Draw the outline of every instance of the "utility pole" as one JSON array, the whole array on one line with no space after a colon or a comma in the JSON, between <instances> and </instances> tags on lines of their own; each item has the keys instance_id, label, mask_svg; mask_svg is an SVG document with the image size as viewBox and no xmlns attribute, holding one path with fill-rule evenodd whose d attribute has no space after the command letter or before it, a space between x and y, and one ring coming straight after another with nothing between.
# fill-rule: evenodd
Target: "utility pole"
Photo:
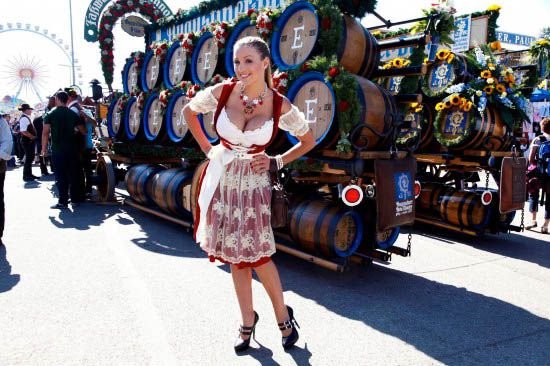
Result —
<instances>
[{"instance_id":1,"label":"utility pole","mask_svg":"<svg viewBox=\"0 0 550 366\"><path fill-rule=\"evenodd\" d=\"M72 80L72 85L76 84L75 70L75 66L74 45L73 27L72 6L72 0L69 0L69 4L70 22L70 26L71 46L71 60Z\"/></svg>"}]
</instances>

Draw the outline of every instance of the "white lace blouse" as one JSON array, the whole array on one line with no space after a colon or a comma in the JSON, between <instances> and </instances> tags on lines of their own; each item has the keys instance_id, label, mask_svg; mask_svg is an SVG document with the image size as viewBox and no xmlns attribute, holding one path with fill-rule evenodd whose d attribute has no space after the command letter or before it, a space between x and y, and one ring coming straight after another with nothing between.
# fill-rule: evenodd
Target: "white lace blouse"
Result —
<instances>
[{"instance_id":1,"label":"white lace blouse","mask_svg":"<svg viewBox=\"0 0 550 366\"><path fill-rule=\"evenodd\" d=\"M286 113L280 116L278 127L294 136L303 136L308 132L309 128L304 115L296 106L292 105L292 108ZM198 113L207 113L216 110L218 101L212 93L213 86L208 88L197 93L189 104L190 108ZM272 128L267 128L268 126L272 127L272 120L268 120L265 125L254 131L246 131L243 133L252 132L256 132L261 129L268 130L271 134ZM227 120L238 130L234 124L227 118ZM226 113L220 113L221 118L223 114L227 117ZM218 129L224 129L224 128L218 125ZM218 132L222 133L226 137L222 130ZM256 141L252 143L258 144Z\"/></svg>"}]
</instances>

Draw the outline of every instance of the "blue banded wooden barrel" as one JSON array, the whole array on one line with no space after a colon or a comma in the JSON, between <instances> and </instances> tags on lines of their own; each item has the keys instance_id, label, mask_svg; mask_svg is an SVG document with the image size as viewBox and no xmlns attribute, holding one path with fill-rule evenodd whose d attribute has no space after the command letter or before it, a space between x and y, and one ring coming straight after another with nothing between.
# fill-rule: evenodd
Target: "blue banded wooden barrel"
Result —
<instances>
[{"instance_id":1,"label":"blue banded wooden barrel","mask_svg":"<svg viewBox=\"0 0 550 366\"><path fill-rule=\"evenodd\" d=\"M141 112L138 107L136 97L130 97L126 105L124 116L124 129L126 137L129 141L138 141L142 138L143 134L143 124L141 118Z\"/></svg>"},{"instance_id":2,"label":"blue banded wooden barrel","mask_svg":"<svg viewBox=\"0 0 550 366\"><path fill-rule=\"evenodd\" d=\"M277 21L272 36L271 47L273 63L281 70L288 70L297 68L311 56L318 38L320 25L318 17L316 13L316 8L308 2L302 1L298 1L288 6L283 12Z\"/></svg>"},{"instance_id":3,"label":"blue banded wooden barrel","mask_svg":"<svg viewBox=\"0 0 550 366\"><path fill-rule=\"evenodd\" d=\"M166 88L171 89L180 84L184 80L188 80L190 72L187 66L187 54L179 41L175 41L168 50L166 56L163 67L163 81Z\"/></svg>"},{"instance_id":4,"label":"blue banded wooden barrel","mask_svg":"<svg viewBox=\"0 0 550 366\"><path fill-rule=\"evenodd\" d=\"M125 179L127 190L134 201L146 205L150 205L154 203L152 199L152 188L153 176L165 168L158 165L144 164L139 164L131 167L126 174Z\"/></svg>"},{"instance_id":5,"label":"blue banded wooden barrel","mask_svg":"<svg viewBox=\"0 0 550 366\"><path fill-rule=\"evenodd\" d=\"M360 244L363 236L363 224L361 216L356 212L338 206L331 202L319 200L313 201L303 201L296 206L290 213L290 233L292 238L304 251L318 255L329 257L346 257L354 253L357 248Z\"/></svg>"},{"instance_id":6,"label":"blue banded wooden barrel","mask_svg":"<svg viewBox=\"0 0 550 366\"><path fill-rule=\"evenodd\" d=\"M136 87L139 91L141 89L140 68L135 62L133 58L128 58L122 72L122 81L123 89L124 93L129 95Z\"/></svg>"},{"instance_id":7,"label":"blue banded wooden barrel","mask_svg":"<svg viewBox=\"0 0 550 366\"><path fill-rule=\"evenodd\" d=\"M440 212L443 220L458 226L473 229L477 231L481 231L485 229L489 223L491 212L490 206L484 206L481 201L481 194L465 191L458 191L452 192L446 191L448 192L440 197Z\"/></svg>"},{"instance_id":8,"label":"blue banded wooden barrel","mask_svg":"<svg viewBox=\"0 0 550 366\"><path fill-rule=\"evenodd\" d=\"M414 145L414 141L418 141L417 151L425 151L429 148L436 148L433 143L435 140L433 132L433 122L435 113L434 104L427 102L423 102L423 107L421 112L414 112L409 110L409 102L404 103L398 103L398 108L402 111L404 120L407 126L401 128L396 142L399 149Z\"/></svg>"},{"instance_id":9,"label":"blue banded wooden barrel","mask_svg":"<svg viewBox=\"0 0 550 366\"><path fill-rule=\"evenodd\" d=\"M159 93L155 92L149 96L145 103L143 114L143 121L144 135L147 141L158 144L164 144L169 140L167 130L164 121L164 111L161 107L161 104L159 100Z\"/></svg>"},{"instance_id":10,"label":"blue banded wooden barrel","mask_svg":"<svg viewBox=\"0 0 550 366\"><path fill-rule=\"evenodd\" d=\"M287 96L291 102L297 106L299 110L303 112L308 123L315 140L317 148L329 148L336 142L338 135L338 127L335 120L336 104L336 97L332 85L326 81L323 74L311 71L303 74L295 80L293 82L288 91ZM287 132L287 137L291 144L298 144L298 139Z\"/></svg>"},{"instance_id":11,"label":"blue banded wooden barrel","mask_svg":"<svg viewBox=\"0 0 550 366\"><path fill-rule=\"evenodd\" d=\"M150 92L158 88L162 83L163 76L162 69L163 66L160 61L160 58L155 56L152 50L146 53L140 75L141 85L144 92Z\"/></svg>"},{"instance_id":12,"label":"blue banded wooden barrel","mask_svg":"<svg viewBox=\"0 0 550 366\"><path fill-rule=\"evenodd\" d=\"M171 96L166 109L165 117L166 129L169 139L174 143L184 142L192 138L191 133L189 130L188 125L183 115L183 109L188 102L188 98L184 92L180 90Z\"/></svg>"},{"instance_id":13,"label":"blue banded wooden barrel","mask_svg":"<svg viewBox=\"0 0 550 366\"><path fill-rule=\"evenodd\" d=\"M350 141L356 146L370 150L385 149L390 141L394 124L397 114L397 108L396 103L392 95L385 89L363 77L354 76L358 83L357 93L360 105L360 118L357 129L350 136Z\"/></svg>"},{"instance_id":14,"label":"blue banded wooden barrel","mask_svg":"<svg viewBox=\"0 0 550 366\"><path fill-rule=\"evenodd\" d=\"M400 227L396 227L383 232L379 232L375 234L375 246L381 249L387 249L394 245L398 238L400 233Z\"/></svg>"},{"instance_id":15,"label":"blue banded wooden barrel","mask_svg":"<svg viewBox=\"0 0 550 366\"><path fill-rule=\"evenodd\" d=\"M125 138L124 125L124 111L120 109L120 104L122 100L120 97L114 99L110 104L108 109L107 120L107 125L108 133L111 138L115 138L120 140Z\"/></svg>"},{"instance_id":16,"label":"blue banded wooden barrel","mask_svg":"<svg viewBox=\"0 0 550 366\"><path fill-rule=\"evenodd\" d=\"M223 64L223 58L219 57L219 50L216 38L214 36L211 32L204 32L197 41L193 51L190 68L191 74L191 80L196 84L203 86L215 75L216 71L224 70L221 64Z\"/></svg>"},{"instance_id":17,"label":"blue banded wooden barrel","mask_svg":"<svg viewBox=\"0 0 550 366\"><path fill-rule=\"evenodd\" d=\"M217 134L214 124L213 118L214 112L209 112L211 113L203 114L199 114L198 117L201 127L207 138L210 143L214 143L218 141L219 140L219 136Z\"/></svg>"},{"instance_id":18,"label":"blue banded wooden barrel","mask_svg":"<svg viewBox=\"0 0 550 366\"><path fill-rule=\"evenodd\" d=\"M176 168L158 172L152 179L152 199L162 210L170 214L185 217L191 217L191 208L188 204L184 204L184 196L189 194L185 193L186 189L190 191L193 175L192 171Z\"/></svg>"},{"instance_id":19,"label":"blue banded wooden barrel","mask_svg":"<svg viewBox=\"0 0 550 366\"><path fill-rule=\"evenodd\" d=\"M508 128L502 119L499 111L495 105L488 105L481 115L474 107L468 112L461 110L457 107L453 107L442 111L438 116L439 117L436 121L436 128L439 133L436 137L439 142L444 145L453 150L476 150L505 151L510 147L512 139L507 134Z\"/></svg>"},{"instance_id":20,"label":"blue banded wooden barrel","mask_svg":"<svg viewBox=\"0 0 550 366\"><path fill-rule=\"evenodd\" d=\"M345 14L342 19L344 20L339 46L337 52L337 57L341 65L349 72L368 78L377 70L380 62L380 51L377 40L370 33L370 32L361 25L360 21Z\"/></svg>"}]
</instances>

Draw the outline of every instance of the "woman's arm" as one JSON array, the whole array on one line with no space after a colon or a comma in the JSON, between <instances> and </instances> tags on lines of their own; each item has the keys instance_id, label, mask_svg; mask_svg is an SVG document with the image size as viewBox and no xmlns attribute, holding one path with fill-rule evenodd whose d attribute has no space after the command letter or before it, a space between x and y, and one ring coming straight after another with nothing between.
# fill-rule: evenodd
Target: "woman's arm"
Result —
<instances>
[{"instance_id":1,"label":"woman's arm","mask_svg":"<svg viewBox=\"0 0 550 366\"><path fill-rule=\"evenodd\" d=\"M184 107L183 112L184 118L188 125L190 131L204 153L208 155L208 153L212 147L211 143L208 140L200 124L200 122L197 116L203 112L195 111L193 108L192 103L189 103ZM221 94L222 84L219 84L212 88L212 93L215 98L219 99Z\"/></svg>"},{"instance_id":2,"label":"woman's arm","mask_svg":"<svg viewBox=\"0 0 550 366\"><path fill-rule=\"evenodd\" d=\"M534 144L532 144L530 149L529 158L529 163L532 164L536 164L536 158L538 151L539 146Z\"/></svg>"}]
</instances>

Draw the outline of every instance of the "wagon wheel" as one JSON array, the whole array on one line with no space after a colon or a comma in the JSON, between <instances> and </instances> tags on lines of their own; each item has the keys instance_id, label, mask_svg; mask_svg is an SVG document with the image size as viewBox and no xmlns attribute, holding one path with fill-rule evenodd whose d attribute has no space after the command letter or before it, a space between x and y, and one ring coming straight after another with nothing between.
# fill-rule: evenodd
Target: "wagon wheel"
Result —
<instances>
[{"instance_id":1,"label":"wagon wheel","mask_svg":"<svg viewBox=\"0 0 550 366\"><path fill-rule=\"evenodd\" d=\"M98 158L96 166L96 170L99 180L97 187L99 197L102 202L113 201L116 182L114 169L110 157L103 155Z\"/></svg>"}]
</instances>

